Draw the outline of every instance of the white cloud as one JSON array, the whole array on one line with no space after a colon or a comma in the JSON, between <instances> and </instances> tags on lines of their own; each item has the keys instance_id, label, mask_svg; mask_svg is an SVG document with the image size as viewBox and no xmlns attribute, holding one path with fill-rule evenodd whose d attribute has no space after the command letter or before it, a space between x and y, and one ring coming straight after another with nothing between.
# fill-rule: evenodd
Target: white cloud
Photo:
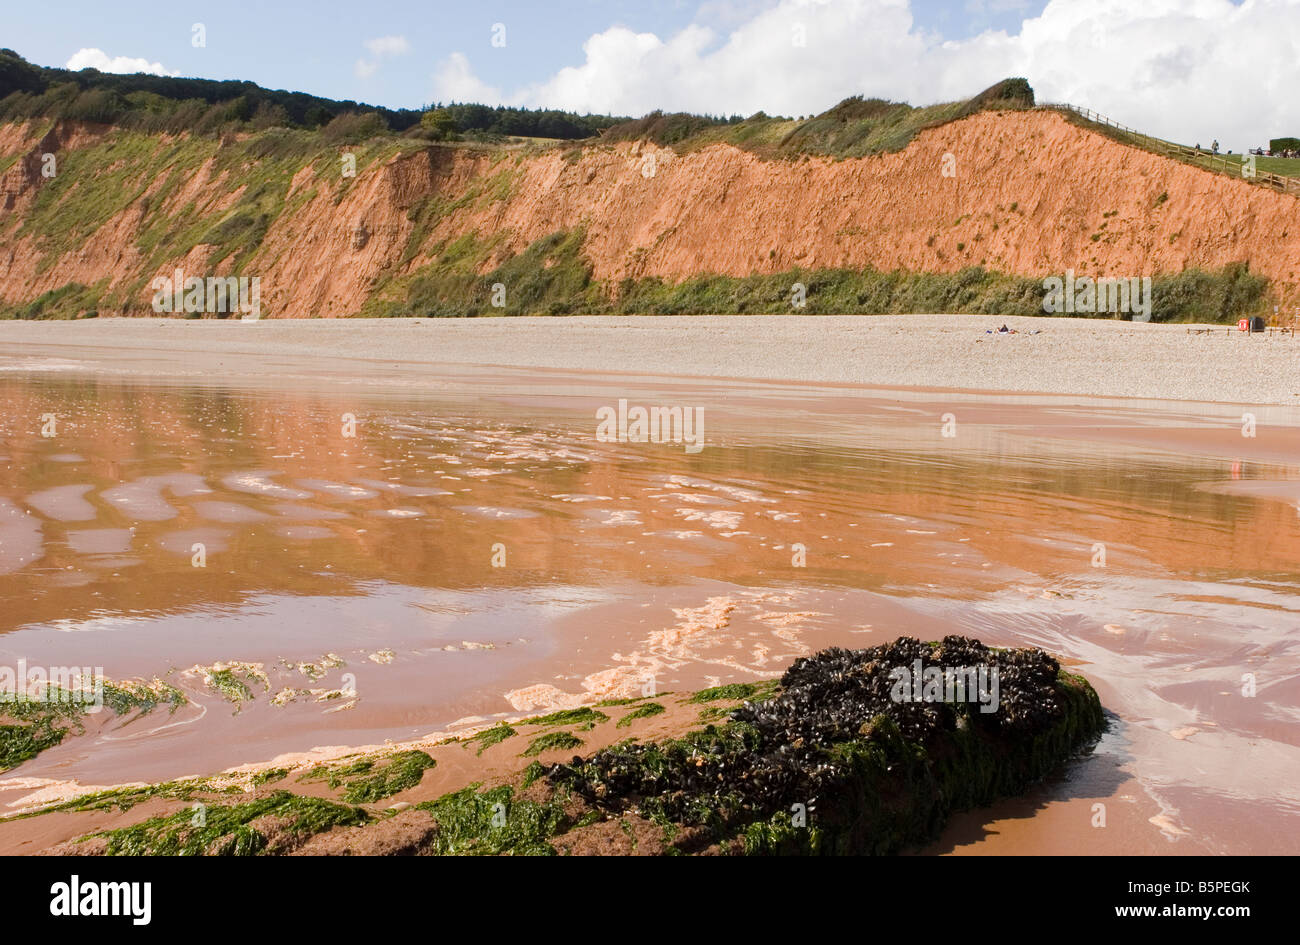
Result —
<instances>
[{"instance_id":1,"label":"white cloud","mask_svg":"<svg viewBox=\"0 0 1300 945\"><path fill-rule=\"evenodd\" d=\"M179 76L179 71L168 70L159 62L150 63L146 59L119 56L111 57L99 48L82 48L67 61L65 68L75 71L87 68L94 68L105 73L144 73L162 76Z\"/></svg>"},{"instance_id":2,"label":"white cloud","mask_svg":"<svg viewBox=\"0 0 1300 945\"><path fill-rule=\"evenodd\" d=\"M1090 107L1126 124L1189 144L1218 138L1226 149L1242 150L1277 135L1300 134L1300 60L1294 41L1300 33L1300 0L1051 0L1040 16L1025 20L1017 34L991 30L967 39L946 42L915 27L908 0L720 0L707 6L697 22L666 38L617 26L587 38L583 62L563 68L544 80L505 94L477 79L464 55L455 53L439 67L434 84L441 98L638 115L658 108L720 114L766 112L798 116L822 110L849 95L881 96L920 104L965 98L1008 75L1028 77L1042 101L1065 101ZM985 0L986 8L1015 7L1014 0Z\"/></svg>"},{"instance_id":3,"label":"white cloud","mask_svg":"<svg viewBox=\"0 0 1300 945\"><path fill-rule=\"evenodd\" d=\"M360 78L365 79L375 74L379 67L381 60L407 54L411 48L407 39L403 36L386 36L367 40L363 44L373 58L369 59L362 58L357 60L354 66L354 72Z\"/></svg>"},{"instance_id":4,"label":"white cloud","mask_svg":"<svg viewBox=\"0 0 1300 945\"><path fill-rule=\"evenodd\" d=\"M410 52L410 44L404 36L387 36L368 40L364 44L368 51L374 56L379 58L403 55Z\"/></svg>"},{"instance_id":5,"label":"white cloud","mask_svg":"<svg viewBox=\"0 0 1300 945\"><path fill-rule=\"evenodd\" d=\"M442 103L458 102L462 103L501 104L503 100L500 90L481 81L475 77L467 57L458 52L452 54L442 63L433 77L433 100Z\"/></svg>"}]
</instances>

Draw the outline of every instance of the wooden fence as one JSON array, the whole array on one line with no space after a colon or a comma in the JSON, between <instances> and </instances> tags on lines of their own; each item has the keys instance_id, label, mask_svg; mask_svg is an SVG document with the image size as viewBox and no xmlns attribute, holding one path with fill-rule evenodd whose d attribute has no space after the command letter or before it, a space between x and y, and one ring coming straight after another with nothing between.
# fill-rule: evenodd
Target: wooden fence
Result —
<instances>
[{"instance_id":1,"label":"wooden fence","mask_svg":"<svg viewBox=\"0 0 1300 945\"><path fill-rule=\"evenodd\" d=\"M1065 103L1044 103L1035 107L1050 110L1072 112L1088 121L1114 129L1135 139L1135 143L1147 150L1218 173L1224 174L1254 184L1267 186L1280 192L1300 197L1300 177L1288 177L1258 170L1253 176L1246 176L1243 172L1245 166L1244 161L1229 160L1226 155L1220 155L1156 138L1117 122L1092 110Z\"/></svg>"}]
</instances>

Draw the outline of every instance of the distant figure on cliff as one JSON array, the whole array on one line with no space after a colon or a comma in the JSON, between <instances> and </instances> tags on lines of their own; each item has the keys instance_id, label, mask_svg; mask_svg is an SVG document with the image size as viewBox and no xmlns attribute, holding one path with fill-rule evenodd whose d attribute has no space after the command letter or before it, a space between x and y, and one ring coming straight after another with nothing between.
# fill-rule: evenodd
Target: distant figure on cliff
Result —
<instances>
[{"instance_id":1,"label":"distant figure on cliff","mask_svg":"<svg viewBox=\"0 0 1300 945\"><path fill-rule=\"evenodd\" d=\"M1212 153L1217 155L1219 152L1219 143L1216 138L1212 144Z\"/></svg>"}]
</instances>

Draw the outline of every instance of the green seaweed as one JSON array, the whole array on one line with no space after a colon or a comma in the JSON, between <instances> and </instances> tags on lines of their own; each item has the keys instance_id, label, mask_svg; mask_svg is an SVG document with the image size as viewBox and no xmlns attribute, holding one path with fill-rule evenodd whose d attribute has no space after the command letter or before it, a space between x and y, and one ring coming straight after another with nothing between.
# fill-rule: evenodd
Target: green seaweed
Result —
<instances>
[{"instance_id":1,"label":"green seaweed","mask_svg":"<svg viewBox=\"0 0 1300 945\"><path fill-rule=\"evenodd\" d=\"M933 732L922 741L905 736L890 715L877 715L856 734L847 733L830 743L802 746L809 754L804 777L814 777L816 786L770 794L759 804L736 773L775 751L756 727L744 721L733 721L653 743L615 745L587 759L551 767L548 773L553 786L571 789L607 813L634 812L658 824L699 827L723 850L751 854L892 854L934 839L953 812L987 805L1000 797L1016 795L1086 748L1105 726L1097 694L1082 678L1059 670L1054 686L1060 714L1027 731L1000 730L968 705L954 706L960 720L954 729ZM704 691L691 701L705 702L754 694L743 684Z\"/></svg>"},{"instance_id":2,"label":"green seaweed","mask_svg":"<svg viewBox=\"0 0 1300 945\"><path fill-rule=\"evenodd\" d=\"M280 781L287 777L289 771L285 768L276 768L256 773L252 778L252 782L255 786L259 786Z\"/></svg>"},{"instance_id":3,"label":"green seaweed","mask_svg":"<svg viewBox=\"0 0 1300 945\"><path fill-rule=\"evenodd\" d=\"M639 696L641 697L607 699L599 701L594 704L597 708L612 707L619 707L638 703L655 696ZM656 696L661 696L666 695L669 693L656 693Z\"/></svg>"},{"instance_id":4,"label":"green seaweed","mask_svg":"<svg viewBox=\"0 0 1300 945\"><path fill-rule=\"evenodd\" d=\"M410 750L398 752L384 758L363 758L349 764L340 766L317 766L300 777L299 782L325 780L332 789L343 787L342 800L352 804L376 802L419 784L425 771L436 766L436 761L424 751Z\"/></svg>"},{"instance_id":5,"label":"green seaweed","mask_svg":"<svg viewBox=\"0 0 1300 945\"><path fill-rule=\"evenodd\" d=\"M228 701L238 704L253 699L253 693L249 686L236 676L234 670L228 668L209 672L206 683Z\"/></svg>"},{"instance_id":6,"label":"green seaweed","mask_svg":"<svg viewBox=\"0 0 1300 945\"><path fill-rule=\"evenodd\" d=\"M713 724L725 720L734 709L730 706L710 706L700 711L698 718L698 723L704 725Z\"/></svg>"},{"instance_id":7,"label":"green seaweed","mask_svg":"<svg viewBox=\"0 0 1300 945\"><path fill-rule=\"evenodd\" d=\"M177 688L166 684L152 686L128 683L105 683L103 687L103 702L117 714L121 715L138 710L140 714L147 714L161 704L168 704L172 713L189 701L184 693Z\"/></svg>"},{"instance_id":8,"label":"green seaweed","mask_svg":"<svg viewBox=\"0 0 1300 945\"><path fill-rule=\"evenodd\" d=\"M582 745L583 741L567 731L556 731L539 736L531 741L526 750L522 753L520 757L529 757L538 755L546 751L577 748Z\"/></svg>"},{"instance_id":9,"label":"green seaweed","mask_svg":"<svg viewBox=\"0 0 1300 945\"><path fill-rule=\"evenodd\" d=\"M758 690L758 684L752 683L734 683L706 689L696 692L688 701L696 704L722 700L743 700L751 698Z\"/></svg>"},{"instance_id":10,"label":"green seaweed","mask_svg":"<svg viewBox=\"0 0 1300 945\"><path fill-rule=\"evenodd\" d=\"M658 703L651 702L636 708L624 715L617 723L617 727L624 727L629 726L639 719L651 717L665 712L666 710L664 706Z\"/></svg>"},{"instance_id":11,"label":"green seaweed","mask_svg":"<svg viewBox=\"0 0 1300 945\"><path fill-rule=\"evenodd\" d=\"M524 770L521 780L521 788L525 790L540 778L544 776L547 769L537 761L532 761Z\"/></svg>"},{"instance_id":12,"label":"green seaweed","mask_svg":"<svg viewBox=\"0 0 1300 945\"><path fill-rule=\"evenodd\" d=\"M469 747L470 743L478 743L476 755L481 756L483 751L517 734L516 730L506 723L502 722L473 736L465 739L465 747Z\"/></svg>"},{"instance_id":13,"label":"green seaweed","mask_svg":"<svg viewBox=\"0 0 1300 945\"><path fill-rule=\"evenodd\" d=\"M282 821L279 829L295 837L309 836L340 826L358 826L370 819L364 810L316 798L303 797L286 791L277 791L266 797L238 805L207 805L200 811L187 808L173 814L155 817L131 826L89 835L108 839L105 854L130 856L153 855L255 855L271 852L267 833L252 824L262 817Z\"/></svg>"},{"instance_id":14,"label":"green seaweed","mask_svg":"<svg viewBox=\"0 0 1300 945\"><path fill-rule=\"evenodd\" d=\"M84 693L70 692L51 685L46 687L39 699L16 698L13 693L0 692L0 715L17 724L0 724L0 771L8 770L61 743L70 731L80 732L84 730L82 718L87 708Z\"/></svg>"},{"instance_id":15,"label":"green seaweed","mask_svg":"<svg viewBox=\"0 0 1300 945\"><path fill-rule=\"evenodd\" d=\"M562 710L543 716L530 717L522 720L516 724L523 725L557 726L584 723L601 723L609 720L609 716L604 713L588 707L583 707L574 709Z\"/></svg>"},{"instance_id":16,"label":"green seaweed","mask_svg":"<svg viewBox=\"0 0 1300 945\"><path fill-rule=\"evenodd\" d=\"M479 793L476 785L415 806L430 813L437 825L430 852L439 855L555 855L549 839L572 825L558 802L553 799L543 804L515 798L511 786L502 786Z\"/></svg>"},{"instance_id":17,"label":"green seaweed","mask_svg":"<svg viewBox=\"0 0 1300 945\"><path fill-rule=\"evenodd\" d=\"M51 719L40 719L29 725L0 725L0 771L8 770L36 756L41 752L60 743L67 733L67 729L55 726Z\"/></svg>"}]
</instances>

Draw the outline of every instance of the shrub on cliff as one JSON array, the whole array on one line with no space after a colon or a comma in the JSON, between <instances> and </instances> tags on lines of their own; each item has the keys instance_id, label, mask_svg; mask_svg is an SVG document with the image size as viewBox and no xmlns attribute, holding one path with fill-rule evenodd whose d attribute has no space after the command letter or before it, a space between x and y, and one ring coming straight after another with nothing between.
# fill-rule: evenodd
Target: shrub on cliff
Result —
<instances>
[{"instance_id":1,"label":"shrub on cliff","mask_svg":"<svg viewBox=\"0 0 1300 945\"><path fill-rule=\"evenodd\" d=\"M349 144L356 144L389 132L388 127L382 116L375 112L345 112L332 119L321 131L323 140L330 145Z\"/></svg>"},{"instance_id":2,"label":"shrub on cliff","mask_svg":"<svg viewBox=\"0 0 1300 945\"><path fill-rule=\"evenodd\" d=\"M1261 312L1268 283L1266 278L1250 273L1248 263L1240 262L1229 265L1217 273L1191 268L1177 274L1154 277L1152 289L1153 304L1152 321L1186 321L1232 323L1245 316Z\"/></svg>"}]
</instances>

